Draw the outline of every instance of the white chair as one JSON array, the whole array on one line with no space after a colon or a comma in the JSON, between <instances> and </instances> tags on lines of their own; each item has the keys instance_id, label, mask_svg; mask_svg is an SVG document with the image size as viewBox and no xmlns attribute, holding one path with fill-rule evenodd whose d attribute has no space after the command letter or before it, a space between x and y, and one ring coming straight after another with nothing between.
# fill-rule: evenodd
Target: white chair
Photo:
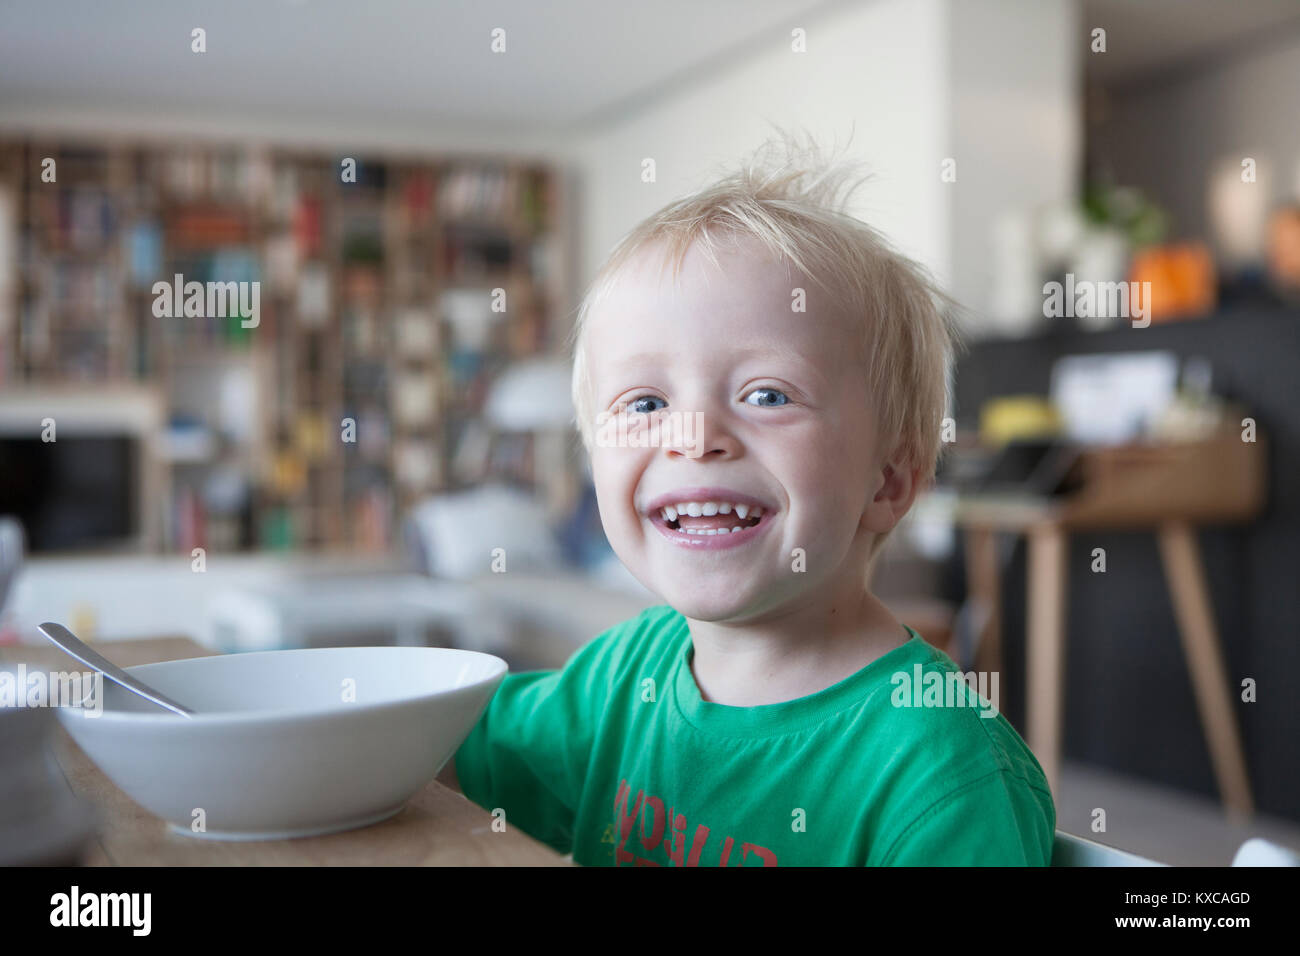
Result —
<instances>
[{"instance_id":1,"label":"white chair","mask_svg":"<svg viewBox=\"0 0 1300 956\"><path fill-rule=\"evenodd\" d=\"M1167 865L1057 830L1055 838L1051 867L1163 866ZM1300 853L1259 838L1252 838L1243 843L1234 857L1231 866L1271 866L1300 867Z\"/></svg>"},{"instance_id":2,"label":"white chair","mask_svg":"<svg viewBox=\"0 0 1300 956\"><path fill-rule=\"evenodd\" d=\"M1057 830L1055 836L1054 846L1050 866L1055 867L1158 867L1167 865Z\"/></svg>"},{"instance_id":3,"label":"white chair","mask_svg":"<svg viewBox=\"0 0 1300 956\"><path fill-rule=\"evenodd\" d=\"M1270 866L1293 867L1300 866L1300 855L1289 849L1259 838L1252 838L1243 843L1237 852L1232 862L1232 867L1247 866Z\"/></svg>"}]
</instances>

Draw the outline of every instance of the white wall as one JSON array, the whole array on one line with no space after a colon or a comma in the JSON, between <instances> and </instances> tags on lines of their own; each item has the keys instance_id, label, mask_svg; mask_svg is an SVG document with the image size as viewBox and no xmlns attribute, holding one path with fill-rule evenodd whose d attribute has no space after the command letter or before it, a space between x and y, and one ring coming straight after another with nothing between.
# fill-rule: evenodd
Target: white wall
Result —
<instances>
[{"instance_id":1,"label":"white wall","mask_svg":"<svg viewBox=\"0 0 1300 956\"><path fill-rule=\"evenodd\" d=\"M951 156L957 161L957 181L949 185L953 274L952 291L971 311L972 332L989 327L984 315L992 305L993 271L993 229L1000 216L1075 200L1082 159L1082 23L1074 0L951 0L948 39L952 76Z\"/></svg>"},{"instance_id":2,"label":"white wall","mask_svg":"<svg viewBox=\"0 0 1300 956\"><path fill-rule=\"evenodd\" d=\"M948 62L945 41L946 0L870 0L797 23L807 31L807 53L792 53L788 36L776 35L769 46L671 96L574 142L572 156L584 185L580 200L579 279L586 284L619 238L637 222L664 205L707 182L718 165L731 165L765 141L770 131L766 121L793 129L805 129L827 144L851 142L851 153L868 160L876 179L860 188L854 213L883 231L905 252L920 259L944 279L949 271L950 244L944 194L938 189L938 165L946 143ZM641 162L648 156L657 162L657 183L641 183Z\"/></svg>"},{"instance_id":3,"label":"white wall","mask_svg":"<svg viewBox=\"0 0 1300 956\"><path fill-rule=\"evenodd\" d=\"M808 53L790 53L788 37L775 36L769 49L751 54L725 71L575 142L572 156L583 183L580 206L579 286L589 281L618 238L642 218L708 180L715 164L732 164L768 137L767 119L780 126L803 127L828 143L846 142L852 129L851 152L871 165L876 177L859 191L853 212L885 233L904 252L920 260L967 307L977 332L989 303L992 223L1004 212L1069 201L1076 195L1082 143L1077 3L1070 0L865 0L803 23L808 32ZM641 161L647 156L656 160L658 182L641 183ZM957 182L941 181L941 162L957 159Z\"/></svg>"}]
</instances>

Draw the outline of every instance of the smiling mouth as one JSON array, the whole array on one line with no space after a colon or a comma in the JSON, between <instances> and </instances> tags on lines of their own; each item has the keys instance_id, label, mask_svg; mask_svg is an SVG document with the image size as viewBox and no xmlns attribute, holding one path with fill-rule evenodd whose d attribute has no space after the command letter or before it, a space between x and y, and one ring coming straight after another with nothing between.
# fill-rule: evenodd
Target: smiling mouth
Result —
<instances>
[{"instance_id":1,"label":"smiling mouth","mask_svg":"<svg viewBox=\"0 0 1300 956\"><path fill-rule=\"evenodd\" d=\"M766 515L764 508L713 502L705 503L689 502L661 509L654 519L671 531L694 536L713 537L739 533L758 526Z\"/></svg>"}]
</instances>

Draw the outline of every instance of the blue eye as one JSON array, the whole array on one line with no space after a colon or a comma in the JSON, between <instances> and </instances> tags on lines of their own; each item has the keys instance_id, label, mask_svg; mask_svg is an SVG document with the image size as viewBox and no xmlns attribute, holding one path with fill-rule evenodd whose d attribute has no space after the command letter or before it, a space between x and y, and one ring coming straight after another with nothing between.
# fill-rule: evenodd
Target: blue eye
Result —
<instances>
[{"instance_id":1,"label":"blue eye","mask_svg":"<svg viewBox=\"0 0 1300 956\"><path fill-rule=\"evenodd\" d=\"M780 406L788 403L789 399L783 392L772 388L757 388L746 396L746 402L752 405L763 407ZM757 401L750 400L755 396L761 396Z\"/></svg>"},{"instance_id":2,"label":"blue eye","mask_svg":"<svg viewBox=\"0 0 1300 956\"><path fill-rule=\"evenodd\" d=\"M663 399L655 396L641 396L631 401L628 406L630 410L644 414L648 414L659 410L667 404ZM648 408L643 405L648 402L658 402L662 403L659 408Z\"/></svg>"}]
</instances>

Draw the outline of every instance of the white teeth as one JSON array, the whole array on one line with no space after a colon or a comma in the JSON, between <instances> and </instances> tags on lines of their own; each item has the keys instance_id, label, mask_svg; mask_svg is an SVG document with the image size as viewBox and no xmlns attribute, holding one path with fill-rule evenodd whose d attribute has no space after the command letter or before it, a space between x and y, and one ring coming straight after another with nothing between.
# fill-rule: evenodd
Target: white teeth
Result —
<instances>
[{"instance_id":1,"label":"white teeth","mask_svg":"<svg viewBox=\"0 0 1300 956\"><path fill-rule=\"evenodd\" d=\"M739 526L728 528L711 529L701 529L685 528L679 529L681 533L696 535L724 535L734 533L738 533L745 529Z\"/></svg>"},{"instance_id":2,"label":"white teeth","mask_svg":"<svg viewBox=\"0 0 1300 956\"><path fill-rule=\"evenodd\" d=\"M734 514L743 521L750 518L759 519L764 513L764 509L760 507L728 502L710 501L679 502L676 506L664 506L660 512L665 521L673 522L684 516L696 517ZM730 529L702 530L680 529L687 533L706 534L725 534L743 530L740 526Z\"/></svg>"}]
</instances>

